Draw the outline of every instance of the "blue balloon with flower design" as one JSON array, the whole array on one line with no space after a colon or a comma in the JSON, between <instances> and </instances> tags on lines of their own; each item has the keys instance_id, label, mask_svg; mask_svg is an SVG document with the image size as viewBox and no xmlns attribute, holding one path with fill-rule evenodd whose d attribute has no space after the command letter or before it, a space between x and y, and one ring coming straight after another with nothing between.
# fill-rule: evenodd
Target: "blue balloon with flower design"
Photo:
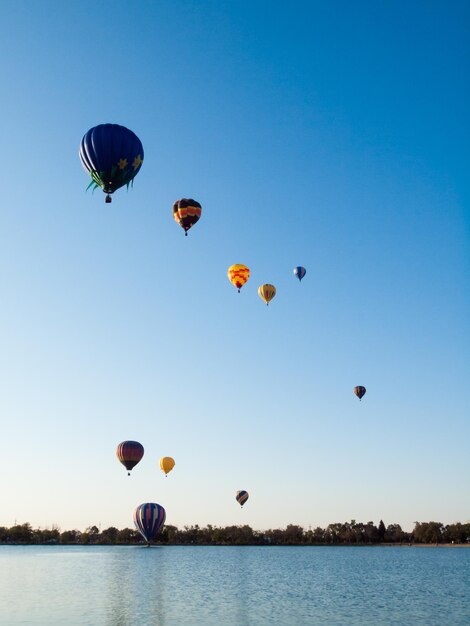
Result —
<instances>
[{"instance_id":1,"label":"blue balloon with flower design","mask_svg":"<svg viewBox=\"0 0 470 626\"><path fill-rule=\"evenodd\" d=\"M90 175L92 179L89 186L94 188L101 187L106 194L106 202L111 202L111 194L125 185L129 186L139 171L143 163L144 153L142 143L134 132L123 126L108 123L99 125L92 128L86 133L82 139L79 152L82 163L85 169Z\"/></svg>"}]
</instances>

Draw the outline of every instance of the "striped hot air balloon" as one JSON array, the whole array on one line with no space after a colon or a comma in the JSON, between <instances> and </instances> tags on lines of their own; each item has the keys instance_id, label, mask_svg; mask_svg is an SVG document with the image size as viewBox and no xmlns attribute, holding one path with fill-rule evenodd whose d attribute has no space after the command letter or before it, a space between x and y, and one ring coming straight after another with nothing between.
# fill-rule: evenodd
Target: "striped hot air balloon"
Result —
<instances>
[{"instance_id":1,"label":"striped hot air balloon","mask_svg":"<svg viewBox=\"0 0 470 626\"><path fill-rule=\"evenodd\" d=\"M258 289L258 295L266 302L267 306L272 299L273 299L276 294L276 289L273 285L269 284L263 284L265 285L261 285Z\"/></svg>"},{"instance_id":2,"label":"striped hot air balloon","mask_svg":"<svg viewBox=\"0 0 470 626\"><path fill-rule=\"evenodd\" d=\"M228 277L231 283L237 288L239 293L242 287L248 280L250 276L250 271L248 267L242 264L234 264L228 268Z\"/></svg>"},{"instance_id":3,"label":"striped hot air balloon","mask_svg":"<svg viewBox=\"0 0 470 626\"><path fill-rule=\"evenodd\" d=\"M125 466L128 471L128 476L135 465L139 463L144 454L144 450L143 445L136 441L129 440L120 443L117 447L116 454L119 461Z\"/></svg>"},{"instance_id":4,"label":"striped hot air balloon","mask_svg":"<svg viewBox=\"0 0 470 626\"><path fill-rule=\"evenodd\" d=\"M173 216L175 220L184 230L187 237L187 232L200 218L202 211L201 204L193 199L182 198L184 199L177 200L173 205Z\"/></svg>"},{"instance_id":5,"label":"striped hot air balloon","mask_svg":"<svg viewBox=\"0 0 470 626\"><path fill-rule=\"evenodd\" d=\"M354 394L361 400L363 396L364 396L366 392L366 388L363 386L357 386L355 387L354 388Z\"/></svg>"},{"instance_id":6,"label":"striped hot air balloon","mask_svg":"<svg viewBox=\"0 0 470 626\"><path fill-rule=\"evenodd\" d=\"M134 512L134 523L136 528L148 544L155 540L156 536L165 523L166 517L165 509L159 504L150 502L139 505Z\"/></svg>"},{"instance_id":7,"label":"striped hot air balloon","mask_svg":"<svg viewBox=\"0 0 470 626\"><path fill-rule=\"evenodd\" d=\"M298 278L299 282L300 282L305 275L306 274L306 270L305 268L301 266L296 266L293 271L294 275Z\"/></svg>"},{"instance_id":8,"label":"striped hot air balloon","mask_svg":"<svg viewBox=\"0 0 470 626\"><path fill-rule=\"evenodd\" d=\"M244 490L237 491L236 498L236 499L239 504L240 504L242 508L243 506L246 502L248 500L249 496L248 492Z\"/></svg>"}]
</instances>

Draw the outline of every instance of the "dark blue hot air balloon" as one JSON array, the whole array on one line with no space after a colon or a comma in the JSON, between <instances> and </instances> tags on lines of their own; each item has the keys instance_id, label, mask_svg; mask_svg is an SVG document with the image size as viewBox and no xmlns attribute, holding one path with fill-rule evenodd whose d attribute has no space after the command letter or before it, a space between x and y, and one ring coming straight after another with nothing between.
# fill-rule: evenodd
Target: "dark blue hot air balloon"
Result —
<instances>
[{"instance_id":1,"label":"dark blue hot air balloon","mask_svg":"<svg viewBox=\"0 0 470 626\"><path fill-rule=\"evenodd\" d=\"M160 505L156 503L144 503L137 507L134 513L134 523L137 529L145 540L149 543L154 540L159 531L165 523L166 515L165 509Z\"/></svg>"},{"instance_id":2,"label":"dark blue hot air balloon","mask_svg":"<svg viewBox=\"0 0 470 626\"><path fill-rule=\"evenodd\" d=\"M306 274L306 270L305 268L301 266L298 266L294 268L293 272L295 276L299 279L299 283L305 275Z\"/></svg>"},{"instance_id":3,"label":"dark blue hot air balloon","mask_svg":"<svg viewBox=\"0 0 470 626\"><path fill-rule=\"evenodd\" d=\"M89 186L101 187L106 194L106 202L111 202L111 194L124 185L128 186L139 171L143 162L144 153L141 141L132 131L123 126L115 124L101 124L89 130L82 139L79 152L83 166L90 174L92 181Z\"/></svg>"},{"instance_id":4,"label":"dark blue hot air balloon","mask_svg":"<svg viewBox=\"0 0 470 626\"><path fill-rule=\"evenodd\" d=\"M248 492L244 490L238 490L236 494L236 499L239 504L240 504L242 508L243 506L246 502L248 500L249 496Z\"/></svg>"}]
</instances>

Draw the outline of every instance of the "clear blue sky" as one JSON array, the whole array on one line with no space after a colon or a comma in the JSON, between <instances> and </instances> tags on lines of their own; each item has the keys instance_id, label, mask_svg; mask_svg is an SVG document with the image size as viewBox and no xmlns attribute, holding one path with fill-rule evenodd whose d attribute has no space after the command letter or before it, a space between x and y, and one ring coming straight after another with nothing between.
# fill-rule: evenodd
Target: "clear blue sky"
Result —
<instances>
[{"instance_id":1,"label":"clear blue sky","mask_svg":"<svg viewBox=\"0 0 470 626\"><path fill-rule=\"evenodd\" d=\"M469 142L469 4L463 1L265 2L258 1L34 2L3 0L0 26L1 76L0 317L0 412L3 470L0 475L0 526L29 521L35 526L131 526L134 507L154 500L166 507L168 524L248 524L260 529L295 523L313 526L348 520L396 522L409 529L415 520L470 521L470 277ZM78 144L88 128L107 121L130 127L144 143L145 161L132 190L116 192L112 205L105 205L102 191L85 192L89 180L78 159ZM200 200L204 214L187 238L171 218L172 203L183 196ZM147 452L130 479L115 457L115 446L124 439L139 439ZM228 265L241 262L251 267L251 278L239 295L226 278ZM256 294L259 284L273 282L279 291L268 309ZM158 468L158 458L173 455L177 465L167 480ZM233 498L237 489L249 490L250 501L241 511ZM299 263L308 269L300 285L291 272ZM358 383L368 388L361 404L351 391Z\"/></svg>"}]
</instances>

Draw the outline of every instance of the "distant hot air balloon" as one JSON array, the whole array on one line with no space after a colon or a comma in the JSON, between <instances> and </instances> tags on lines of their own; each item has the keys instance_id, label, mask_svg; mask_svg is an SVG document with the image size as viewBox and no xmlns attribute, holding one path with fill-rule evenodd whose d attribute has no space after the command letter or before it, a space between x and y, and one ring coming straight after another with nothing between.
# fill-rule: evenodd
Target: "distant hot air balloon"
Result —
<instances>
[{"instance_id":1,"label":"distant hot air balloon","mask_svg":"<svg viewBox=\"0 0 470 626\"><path fill-rule=\"evenodd\" d=\"M306 274L306 270L305 268L301 266L298 266L294 268L293 272L295 276L297 276L299 283L305 275Z\"/></svg>"},{"instance_id":2,"label":"distant hot air balloon","mask_svg":"<svg viewBox=\"0 0 470 626\"><path fill-rule=\"evenodd\" d=\"M272 299L273 299L276 294L276 289L273 285L269 284L263 284L265 285L261 285L258 289L258 295L266 302L267 306Z\"/></svg>"},{"instance_id":3,"label":"distant hot air balloon","mask_svg":"<svg viewBox=\"0 0 470 626\"><path fill-rule=\"evenodd\" d=\"M90 129L82 139L79 152L83 166L90 174L92 181L89 186L101 187L106 194L106 203L112 202L111 194L124 185L129 186L140 169L143 162L144 153L141 141L132 131L123 126L108 123L99 125Z\"/></svg>"},{"instance_id":4,"label":"distant hot air balloon","mask_svg":"<svg viewBox=\"0 0 470 626\"><path fill-rule=\"evenodd\" d=\"M147 542L148 544L155 539L159 531L164 525L166 518L166 513L164 508L160 505L156 503L144 503L137 507L134 513L134 523L136 528Z\"/></svg>"},{"instance_id":5,"label":"distant hot air balloon","mask_svg":"<svg viewBox=\"0 0 470 626\"><path fill-rule=\"evenodd\" d=\"M237 491L236 498L236 499L239 504L240 504L242 508L243 506L246 502L248 500L249 496L248 492L244 490Z\"/></svg>"},{"instance_id":6,"label":"distant hot air balloon","mask_svg":"<svg viewBox=\"0 0 470 626\"><path fill-rule=\"evenodd\" d=\"M174 468L175 464L175 462L173 458L169 457L162 457L160 460L160 467L165 474L166 475Z\"/></svg>"},{"instance_id":7,"label":"distant hot air balloon","mask_svg":"<svg viewBox=\"0 0 470 626\"><path fill-rule=\"evenodd\" d=\"M177 201L173 204L173 216L175 220L184 230L187 237L187 232L200 218L202 211L200 203L192 199L183 198Z\"/></svg>"},{"instance_id":8,"label":"distant hot air balloon","mask_svg":"<svg viewBox=\"0 0 470 626\"><path fill-rule=\"evenodd\" d=\"M125 466L128 471L128 475L130 475L130 470L132 470L135 465L140 462L144 454L144 449L142 445L138 442L129 440L121 443L117 446L116 454L119 461Z\"/></svg>"},{"instance_id":9,"label":"distant hot air balloon","mask_svg":"<svg viewBox=\"0 0 470 626\"><path fill-rule=\"evenodd\" d=\"M354 392L357 397L361 400L363 396L364 396L366 392L366 388L363 386L358 386L354 387Z\"/></svg>"},{"instance_id":10,"label":"distant hot air balloon","mask_svg":"<svg viewBox=\"0 0 470 626\"><path fill-rule=\"evenodd\" d=\"M241 288L248 280L250 276L250 271L248 267L242 264L234 264L228 268L228 277L231 283L236 286L239 293Z\"/></svg>"}]
</instances>

